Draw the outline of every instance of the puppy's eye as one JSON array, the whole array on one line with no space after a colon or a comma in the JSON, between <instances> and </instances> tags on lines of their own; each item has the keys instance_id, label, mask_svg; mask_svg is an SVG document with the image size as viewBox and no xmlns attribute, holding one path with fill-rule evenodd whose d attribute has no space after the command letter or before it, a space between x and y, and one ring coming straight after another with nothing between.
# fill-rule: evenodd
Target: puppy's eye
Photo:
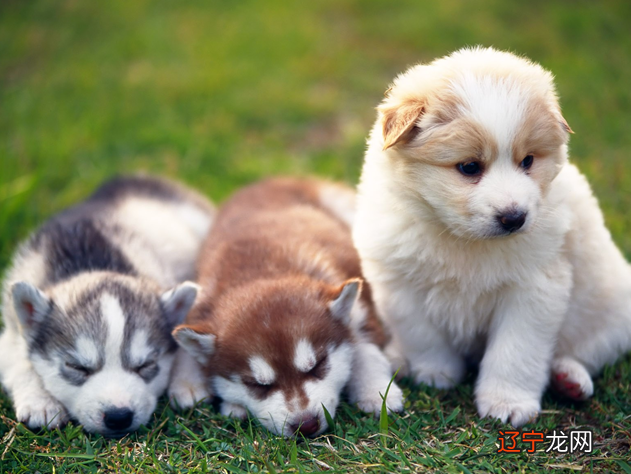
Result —
<instances>
[{"instance_id":1,"label":"puppy's eye","mask_svg":"<svg viewBox=\"0 0 631 474\"><path fill-rule=\"evenodd\" d=\"M478 176L482 174L482 166L480 162L474 161L466 162L457 164L457 168L464 176Z\"/></svg>"},{"instance_id":2,"label":"puppy's eye","mask_svg":"<svg viewBox=\"0 0 631 474\"><path fill-rule=\"evenodd\" d=\"M322 357L307 374L318 379L323 379L326 374L327 364L327 357L326 355Z\"/></svg>"},{"instance_id":3,"label":"puppy's eye","mask_svg":"<svg viewBox=\"0 0 631 474\"><path fill-rule=\"evenodd\" d=\"M255 379L246 378L242 380L244 384L255 396L260 398L264 398L271 390L274 387L273 384L266 384L268 385L258 383Z\"/></svg>"},{"instance_id":4,"label":"puppy's eye","mask_svg":"<svg viewBox=\"0 0 631 474\"><path fill-rule=\"evenodd\" d=\"M521 168L525 169L529 169L532 165L534 160L534 156L532 155L528 155L521 161L520 166Z\"/></svg>"},{"instance_id":5,"label":"puppy's eye","mask_svg":"<svg viewBox=\"0 0 631 474\"><path fill-rule=\"evenodd\" d=\"M81 365L77 363L66 362L66 367L70 369L80 373L83 375L88 376L90 375L94 372L91 368Z\"/></svg>"},{"instance_id":6,"label":"puppy's eye","mask_svg":"<svg viewBox=\"0 0 631 474\"><path fill-rule=\"evenodd\" d=\"M151 360L152 361L147 361L141 365L134 368L134 371L138 373L142 377L146 378L151 377L157 373L158 366L156 362Z\"/></svg>"}]
</instances>

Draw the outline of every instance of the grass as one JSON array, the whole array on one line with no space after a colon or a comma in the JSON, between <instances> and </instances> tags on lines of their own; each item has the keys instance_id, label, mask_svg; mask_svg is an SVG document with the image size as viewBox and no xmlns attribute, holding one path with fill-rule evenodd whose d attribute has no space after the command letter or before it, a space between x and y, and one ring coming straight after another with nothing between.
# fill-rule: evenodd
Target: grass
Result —
<instances>
[{"instance_id":1,"label":"grass","mask_svg":"<svg viewBox=\"0 0 631 474\"><path fill-rule=\"evenodd\" d=\"M73 0L5 1L0 4L0 270L5 269L18 242L48 216L87 195L98 183L115 173L143 170L179 178L221 201L240 185L274 173L316 174L353 183L358 178L366 136L374 117L374 109L391 79L407 66L445 54L464 45L483 44L524 53L555 73L565 116L576 133L571 140L571 157L588 177L600 201L613 237L627 257L631 258L631 173L626 172L631 144L631 35L631 4L625 1L577 2L533 0L519 3L497 0L424 2L416 0L321 0L317 2L197 0L182 2L136 0L96 2ZM0 394L0 472L304 472L318 470L369 472L612 472L631 473L629 450L631 435L631 360L628 356L596 379L596 396L583 404L567 404L546 394L541 418L529 428L547 432L581 426L594 431L594 452L588 455L544 453L497 454L500 422L478 419L472 400L473 379L448 392L405 385L408 398L405 414L390 416L388 429L348 404L342 404L331 432L316 439L298 442L269 436L260 426L223 419L211 407L201 406L187 413L176 413L162 403L149 427L118 441L87 434L74 426L35 434L16 424L8 397Z\"/></svg>"}]
</instances>

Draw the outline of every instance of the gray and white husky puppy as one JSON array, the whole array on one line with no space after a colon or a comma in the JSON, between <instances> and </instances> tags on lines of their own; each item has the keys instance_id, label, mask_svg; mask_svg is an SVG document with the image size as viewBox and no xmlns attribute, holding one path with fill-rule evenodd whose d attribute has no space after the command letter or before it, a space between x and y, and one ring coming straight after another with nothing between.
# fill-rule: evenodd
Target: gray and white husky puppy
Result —
<instances>
[{"instance_id":1,"label":"gray and white husky puppy","mask_svg":"<svg viewBox=\"0 0 631 474\"><path fill-rule=\"evenodd\" d=\"M135 176L117 178L105 183L87 200L54 216L18 248L4 281L2 311L5 327L0 337L0 380L12 398L17 419L32 428L58 426L71 418L82 424L86 430L110 436L120 436L148 422L158 399L167 386L177 346L170 333L185 317L195 300L198 286L186 280L195 279L195 262L202 242L210 227L214 213L212 205L203 197L177 184L157 178Z\"/></svg>"}]
</instances>

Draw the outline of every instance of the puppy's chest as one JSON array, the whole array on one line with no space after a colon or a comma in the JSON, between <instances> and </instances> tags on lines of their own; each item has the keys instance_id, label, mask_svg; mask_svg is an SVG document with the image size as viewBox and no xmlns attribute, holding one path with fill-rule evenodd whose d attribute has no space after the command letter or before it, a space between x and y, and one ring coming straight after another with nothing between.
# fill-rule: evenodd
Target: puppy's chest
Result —
<instances>
[{"instance_id":1,"label":"puppy's chest","mask_svg":"<svg viewBox=\"0 0 631 474\"><path fill-rule=\"evenodd\" d=\"M412 296L409 304L417 308L416 313L444 330L455 340L463 344L469 344L485 335L493 317L498 301L507 288L519 281L520 273L517 268L507 271L507 264L503 265L491 258L474 261L464 259L443 258L439 252L432 255L426 254L419 255L415 263L415 271L406 272L405 283L401 285L404 292ZM453 254L449 257L458 256Z\"/></svg>"}]
</instances>

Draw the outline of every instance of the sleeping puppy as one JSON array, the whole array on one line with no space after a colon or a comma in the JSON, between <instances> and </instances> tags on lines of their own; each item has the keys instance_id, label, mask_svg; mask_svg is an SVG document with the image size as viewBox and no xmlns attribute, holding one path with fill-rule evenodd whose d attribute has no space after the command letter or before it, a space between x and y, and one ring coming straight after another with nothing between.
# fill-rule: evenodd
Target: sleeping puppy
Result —
<instances>
[{"instance_id":1,"label":"sleeping puppy","mask_svg":"<svg viewBox=\"0 0 631 474\"><path fill-rule=\"evenodd\" d=\"M214 393L222 398L221 413L243 418L248 412L274 434L316 436L328 429L326 412L334 416L343 389L362 410L379 414L384 400L390 410L399 411L403 408L402 392L391 380L390 364L379 348L386 340L375 312L369 285L362 285L359 258L352 244L350 224L354 211L354 192L340 185L308 179L277 178L256 183L241 190L223 205L202 250L199 266L199 279L203 293L185 323L174 330L174 337L187 354L179 353L169 391L176 405L186 408Z\"/></svg>"},{"instance_id":2,"label":"sleeping puppy","mask_svg":"<svg viewBox=\"0 0 631 474\"><path fill-rule=\"evenodd\" d=\"M416 382L447 389L460 381L465 371L464 357L477 356L481 361L475 393L479 414L522 425L539 413L541 396L549 381L559 390L573 399L585 399L593 394L592 376L631 347L631 270L604 225L603 216L585 178L567 159L568 125L561 114L551 74L529 60L489 48L463 49L427 65L418 65L397 77L379 108L378 118L370 137L359 188L354 240L361 256L364 275L372 286L376 305L394 336L386 351L393 365L407 370Z\"/></svg>"},{"instance_id":3,"label":"sleeping puppy","mask_svg":"<svg viewBox=\"0 0 631 474\"><path fill-rule=\"evenodd\" d=\"M121 437L149 421L159 397L166 389L177 347L170 331L183 320L196 298L198 287L189 280L195 277L195 263L204 238L212 222L214 208L205 198L174 182L142 175L115 178L105 183L89 198L52 217L18 248L2 285L2 315L4 328L0 334L0 381L11 397L17 420L32 428L56 428L72 418L89 431L112 437Z\"/></svg>"}]
</instances>

